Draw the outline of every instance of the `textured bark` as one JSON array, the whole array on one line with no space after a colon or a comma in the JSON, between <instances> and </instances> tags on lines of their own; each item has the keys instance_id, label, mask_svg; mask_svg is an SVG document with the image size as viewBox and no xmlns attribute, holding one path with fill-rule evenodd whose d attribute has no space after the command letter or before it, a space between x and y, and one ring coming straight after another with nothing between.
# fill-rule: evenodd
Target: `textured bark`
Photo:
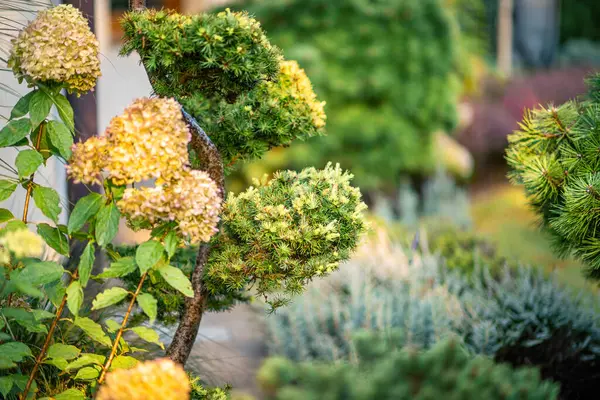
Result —
<instances>
[{"instance_id":1,"label":"textured bark","mask_svg":"<svg viewBox=\"0 0 600 400\"><path fill-rule=\"evenodd\" d=\"M145 9L146 7L146 0L130 0L129 4L131 10L136 10Z\"/></svg>"},{"instance_id":2,"label":"textured bark","mask_svg":"<svg viewBox=\"0 0 600 400\"><path fill-rule=\"evenodd\" d=\"M185 309L171 343L167 350L167 355L176 363L185 364L193 347L206 306L208 293L203 281L205 270L210 252L210 243L205 243L200 246L194 270L191 279L194 294L194 298L186 298ZM221 196L224 200L224 176L222 159L219 151L192 116L182 109L185 120L192 133L191 147L197 154L202 163L201 169L207 172L214 182L218 185Z\"/></svg>"}]
</instances>

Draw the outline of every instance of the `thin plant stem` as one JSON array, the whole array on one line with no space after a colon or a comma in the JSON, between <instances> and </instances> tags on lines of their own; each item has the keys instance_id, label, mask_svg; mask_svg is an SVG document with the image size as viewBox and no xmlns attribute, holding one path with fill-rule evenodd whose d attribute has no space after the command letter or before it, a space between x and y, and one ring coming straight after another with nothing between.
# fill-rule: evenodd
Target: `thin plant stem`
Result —
<instances>
[{"instance_id":1,"label":"thin plant stem","mask_svg":"<svg viewBox=\"0 0 600 400\"><path fill-rule=\"evenodd\" d=\"M30 177L27 189L24 206L22 220L25 223L27 223L27 218L29 207L31 194L34 186L34 172ZM40 126L37 138L35 147L36 151L39 151L41 143L41 139L45 132L45 128L46 124L44 121Z\"/></svg>"},{"instance_id":2,"label":"thin plant stem","mask_svg":"<svg viewBox=\"0 0 600 400\"><path fill-rule=\"evenodd\" d=\"M65 293L58 308L54 319L51 325L44 343L30 374L28 381L24 390L21 396L21 400L27 399L27 396L39 368L45 356L46 352L53 337L53 334L56 328L62 314L67 301L67 296Z\"/></svg>"},{"instance_id":3,"label":"thin plant stem","mask_svg":"<svg viewBox=\"0 0 600 400\"><path fill-rule=\"evenodd\" d=\"M104 380L107 373L112 363L117 351L121 337L127 325L128 320L131 313L135 304L138 295L139 295L148 272L146 271L141 277L138 285L134 294L133 295L126 313L123 319L121 326L118 331L114 341L113 346L105 364L103 367L101 374L98 380L98 384L101 384Z\"/></svg>"}]
</instances>

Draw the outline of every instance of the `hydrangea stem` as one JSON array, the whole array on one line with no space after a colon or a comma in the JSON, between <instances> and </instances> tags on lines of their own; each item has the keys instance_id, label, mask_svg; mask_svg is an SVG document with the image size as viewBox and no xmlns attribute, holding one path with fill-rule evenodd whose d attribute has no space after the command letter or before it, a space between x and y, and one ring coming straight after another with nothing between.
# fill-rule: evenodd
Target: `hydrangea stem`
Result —
<instances>
[{"instance_id":1,"label":"hydrangea stem","mask_svg":"<svg viewBox=\"0 0 600 400\"><path fill-rule=\"evenodd\" d=\"M37 358L35 364L32 369L25 388L21 396L21 400L25 400L26 399L32 384L36 376L38 370L45 356L47 350L53 337L54 332L62 314L67 301L67 297L65 294L58 308L54 319L51 325L44 343L42 348L39 353Z\"/></svg>"},{"instance_id":2,"label":"hydrangea stem","mask_svg":"<svg viewBox=\"0 0 600 400\"><path fill-rule=\"evenodd\" d=\"M29 209L30 199L34 185L34 173L29 178L29 182L27 188L23 212L22 221L27 224L28 211ZM42 122L39 128L35 146L35 151L39 151L41 144L41 139L45 132L46 123Z\"/></svg>"},{"instance_id":3,"label":"hydrangea stem","mask_svg":"<svg viewBox=\"0 0 600 400\"><path fill-rule=\"evenodd\" d=\"M147 275L146 271L141 277L138 285L134 294L133 295L128 308L126 312L121 325L114 340L113 346L100 375L98 382L100 385L104 380L106 375L116 355L119 345L120 340L127 325L128 320L131 313L135 304L137 298L142 288L144 282Z\"/></svg>"},{"instance_id":4,"label":"hydrangea stem","mask_svg":"<svg viewBox=\"0 0 600 400\"><path fill-rule=\"evenodd\" d=\"M23 223L27 224L28 215L30 200L32 192L34 185L34 175L36 174L31 174L29 178L29 182L27 187L24 205L22 219ZM35 146L35 150L39 151L41 144L41 139L45 132L45 127L46 123L42 122L39 127L38 134ZM10 307L12 299L12 293L10 293L7 298L6 302L6 306Z\"/></svg>"}]
</instances>

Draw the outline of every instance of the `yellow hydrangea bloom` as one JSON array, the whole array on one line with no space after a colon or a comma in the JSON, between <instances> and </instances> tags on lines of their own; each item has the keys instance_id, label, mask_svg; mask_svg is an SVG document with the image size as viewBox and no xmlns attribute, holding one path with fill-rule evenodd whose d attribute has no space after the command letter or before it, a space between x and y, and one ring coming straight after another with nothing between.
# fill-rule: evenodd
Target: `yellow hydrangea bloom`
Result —
<instances>
[{"instance_id":1,"label":"yellow hydrangea bloom","mask_svg":"<svg viewBox=\"0 0 600 400\"><path fill-rule=\"evenodd\" d=\"M27 229L19 229L17 230L7 232L4 236L0 237L0 246L14 254L16 258L31 257L37 257L42 254L44 242L40 237ZM6 263L6 254L0 254L0 263Z\"/></svg>"},{"instance_id":2,"label":"yellow hydrangea bloom","mask_svg":"<svg viewBox=\"0 0 600 400\"><path fill-rule=\"evenodd\" d=\"M47 10L39 12L37 16L28 26L24 28L13 42L8 63L17 77L25 78L28 82L59 83L69 92L84 93L93 89L100 74L99 43L90 29L88 23L79 10L70 5L60 5Z\"/></svg>"},{"instance_id":3,"label":"yellow hydrangea bloom","mask_svg":"<svg viewBox=\"0 0 600 400\"><path fill-rule=\"evenodd\" d=\"M130 188L126 189L122 199L117 204L120 209L130 220L148 221L153 227L164 222L176 221L178 225L177 232L191 243L207 241L217 232L217 227L221 206L221 198L216 184L205 172L186 169L178 181L165 185L159 185L155 187L136 189Z\"/></svg>"},{"instance_id":4,"label":"yellow hydrangea bloom","mask_svg":"<svg viewBox=\"0 0 600 400\"><path fill-rule=\"evenodd\" d=\"M185 400L190 398L191 387L187 375L181 366L168 359L159 359L138 364L134 369L119 369L107 374L105 384L100 387L96 400Z\"/></svg>"},{"instance_id":5,"label":"yellow hydrangea bloom","mask_svg":"<svg viewBox=\"0 0 600 400\"><path fill-rule=\"evenodd\" d=\"M155 179L160 183L181 179L181 175L189 162L187 145L192 137L183 118L179 104L174 99L160 98L142 98L136 100L120 115L112 119L107 129L102 136L74 145L73 153L68 170L69 174L76 182L97 183L100 178L100 173L103 169L116 186L140 182L144 180Z\"/></svg>"}]
</instances>

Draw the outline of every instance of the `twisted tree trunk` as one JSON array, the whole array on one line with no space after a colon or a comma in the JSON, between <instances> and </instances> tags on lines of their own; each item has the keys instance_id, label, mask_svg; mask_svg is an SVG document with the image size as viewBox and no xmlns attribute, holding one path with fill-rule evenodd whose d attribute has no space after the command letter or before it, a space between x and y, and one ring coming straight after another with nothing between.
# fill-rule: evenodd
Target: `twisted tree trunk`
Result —
<instances>
[{"instance_id":1,"label":"twisted tree trunk","mask_svg":"<svg viewBox=\"0 0 600 400\"><path fill-rule=\"evenodd\" d=\"M192 274L191 281L194 292L194 298L186 298L185 308L172 341L167 350L167 355L175 362L185 365L197 336L202 317L206 307L208 293L204 284L203 279L211 248L209 243L205 243L200 246L194 270ZM222 199L225 197L223 163L219 151L193 117L182 108L182 112L192 134L191 147L195 150L202 165L202 170L206 171L217 185Z\"/></svg>"}]
</instances>

